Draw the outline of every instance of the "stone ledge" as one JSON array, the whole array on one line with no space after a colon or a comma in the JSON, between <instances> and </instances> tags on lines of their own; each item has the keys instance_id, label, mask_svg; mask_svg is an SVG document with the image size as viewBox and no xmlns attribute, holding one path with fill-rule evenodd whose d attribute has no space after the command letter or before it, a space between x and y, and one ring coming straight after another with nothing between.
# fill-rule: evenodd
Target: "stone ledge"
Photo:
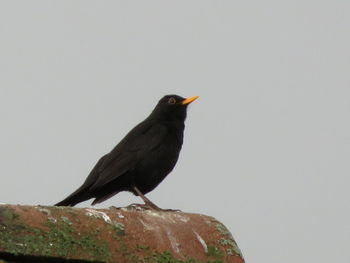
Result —
<instances>
[{"instance_id":1,"label":"stone ledge","mask_svg":"<svg viewBox=\"0 0 350 263\"><path fill-rule=\"evenodd\" d=\"M95 262L142 263L222 263L226 262L243 263L244 259L236 243L225 226L213 218L205 215L185 213L177 211L161 211L145 210L139 207L131 206L124 208L99 209L43 206L0 205L0 260L15 262Z\"/></svg>"}]
</instances>

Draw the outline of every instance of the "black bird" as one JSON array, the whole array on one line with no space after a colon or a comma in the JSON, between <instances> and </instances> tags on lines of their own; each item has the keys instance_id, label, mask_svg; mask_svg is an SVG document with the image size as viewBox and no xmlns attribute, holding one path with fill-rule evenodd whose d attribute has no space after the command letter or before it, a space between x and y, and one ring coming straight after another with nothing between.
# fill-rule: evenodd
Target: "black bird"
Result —
<instances>
[{"instance_id":1,"label":"black bird","mask_svg":"<svg viewBox=\"0 0 350 263\"><path fill-rule=\"evenodd\" d=\"M178 159L183 142L184 122L186 118L187 110L187 106L193 101L199 97L197 96L186 98L176 95L167 95L160 100L152 112L146 119L131 130L119 143L111 152L103 156L97 163L88 176L83 185L61 202L57 203L56 206L72 206L91 198L95 198L92 205L105 201L121 191L129 191L142 198L146 205L153 209L160 209L146 197L144 195L153 190L173 169Z\"/></svg>"}]
</instances>

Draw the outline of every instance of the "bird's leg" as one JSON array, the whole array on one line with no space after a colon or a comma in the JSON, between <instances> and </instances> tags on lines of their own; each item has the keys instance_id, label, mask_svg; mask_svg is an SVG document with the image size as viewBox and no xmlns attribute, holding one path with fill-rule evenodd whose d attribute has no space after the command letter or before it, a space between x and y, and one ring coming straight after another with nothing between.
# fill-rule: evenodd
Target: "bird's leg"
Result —
<instances>
[{"instance_id":1,"label":"bird's leg","mask_svg":"<svg viewBox=\"0 0 350 263\"><path fill-rule=\"evenodd\" d=\"M160 208L151 201L145 196L142 193L135 185L133 188L136 193L141 197L146 205L147 206L154 210L163 210Z\"/></svg>"}]
</instances>

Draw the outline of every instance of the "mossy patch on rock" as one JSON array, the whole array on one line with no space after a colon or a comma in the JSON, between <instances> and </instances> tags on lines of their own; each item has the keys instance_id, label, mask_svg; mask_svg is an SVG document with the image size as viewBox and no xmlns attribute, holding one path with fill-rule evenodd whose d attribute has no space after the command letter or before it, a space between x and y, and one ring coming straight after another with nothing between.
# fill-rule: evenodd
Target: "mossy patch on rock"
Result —
<instances>
[{"instance_id":1,"label":"mossy patch on rock","mask_svg":"<svg viewBox=\"0 0 350 263\"><path fill-rule=\"evenodd\" d=\"M216 228L217 230L223 237L218 240L218 243L223 246L226 246L226 253L229 255L237 255L241 257L243 257L241 251L237 245L237 244L233 238L231 233L230 232L226 227L226 226L219 222L216 224Z\"/></svg>"},{"instance_id":2,"label":"mossy patch on rock","mask_svg":"<svg viewBox=\"0 0 350 263\"><path fill-rule=\"evenodd\" d=\"M17 218L18 218L18 214L12 209L7 207L0 207L0 224L4 224L8 223Z\"/></svg>"},{"instance_id":3,"label":"mossy patch on rock","mask_svg":"<svg viewBox=\"0 0 350 263\"><path fill-rule=\"evenodd\" d=\"M88 233L76 233L72 226L73 223L67 218L62 218L55 223L48 219L43 225L43 228L35 228L22 223L11 209L7 208L1 208L0 239L0 247L5 251L14 255L27 255L56 256L70 258L79 253L89 256L92 260L97 259L108 259L110 255L108 244L105 241L97 240L99 229Z\"/></svg>"}]
</instances>

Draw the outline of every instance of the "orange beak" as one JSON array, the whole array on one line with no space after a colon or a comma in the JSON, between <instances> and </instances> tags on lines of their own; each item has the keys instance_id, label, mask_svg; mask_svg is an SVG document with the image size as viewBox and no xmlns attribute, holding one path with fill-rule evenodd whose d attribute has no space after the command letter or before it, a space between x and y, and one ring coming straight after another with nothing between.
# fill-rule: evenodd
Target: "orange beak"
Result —
<instances>
[{"instance_id":1,"label":"orange beak","mask_svg":"<svg viewBox=\"0 0 350 263\"><path fill-rule=\"evenodd\" d=\"M180 103L184 105L185 105L190 103L197 99L198 98L200 97L198 96L194 96L187 98Z\"/></svg>"}]
</instances>

